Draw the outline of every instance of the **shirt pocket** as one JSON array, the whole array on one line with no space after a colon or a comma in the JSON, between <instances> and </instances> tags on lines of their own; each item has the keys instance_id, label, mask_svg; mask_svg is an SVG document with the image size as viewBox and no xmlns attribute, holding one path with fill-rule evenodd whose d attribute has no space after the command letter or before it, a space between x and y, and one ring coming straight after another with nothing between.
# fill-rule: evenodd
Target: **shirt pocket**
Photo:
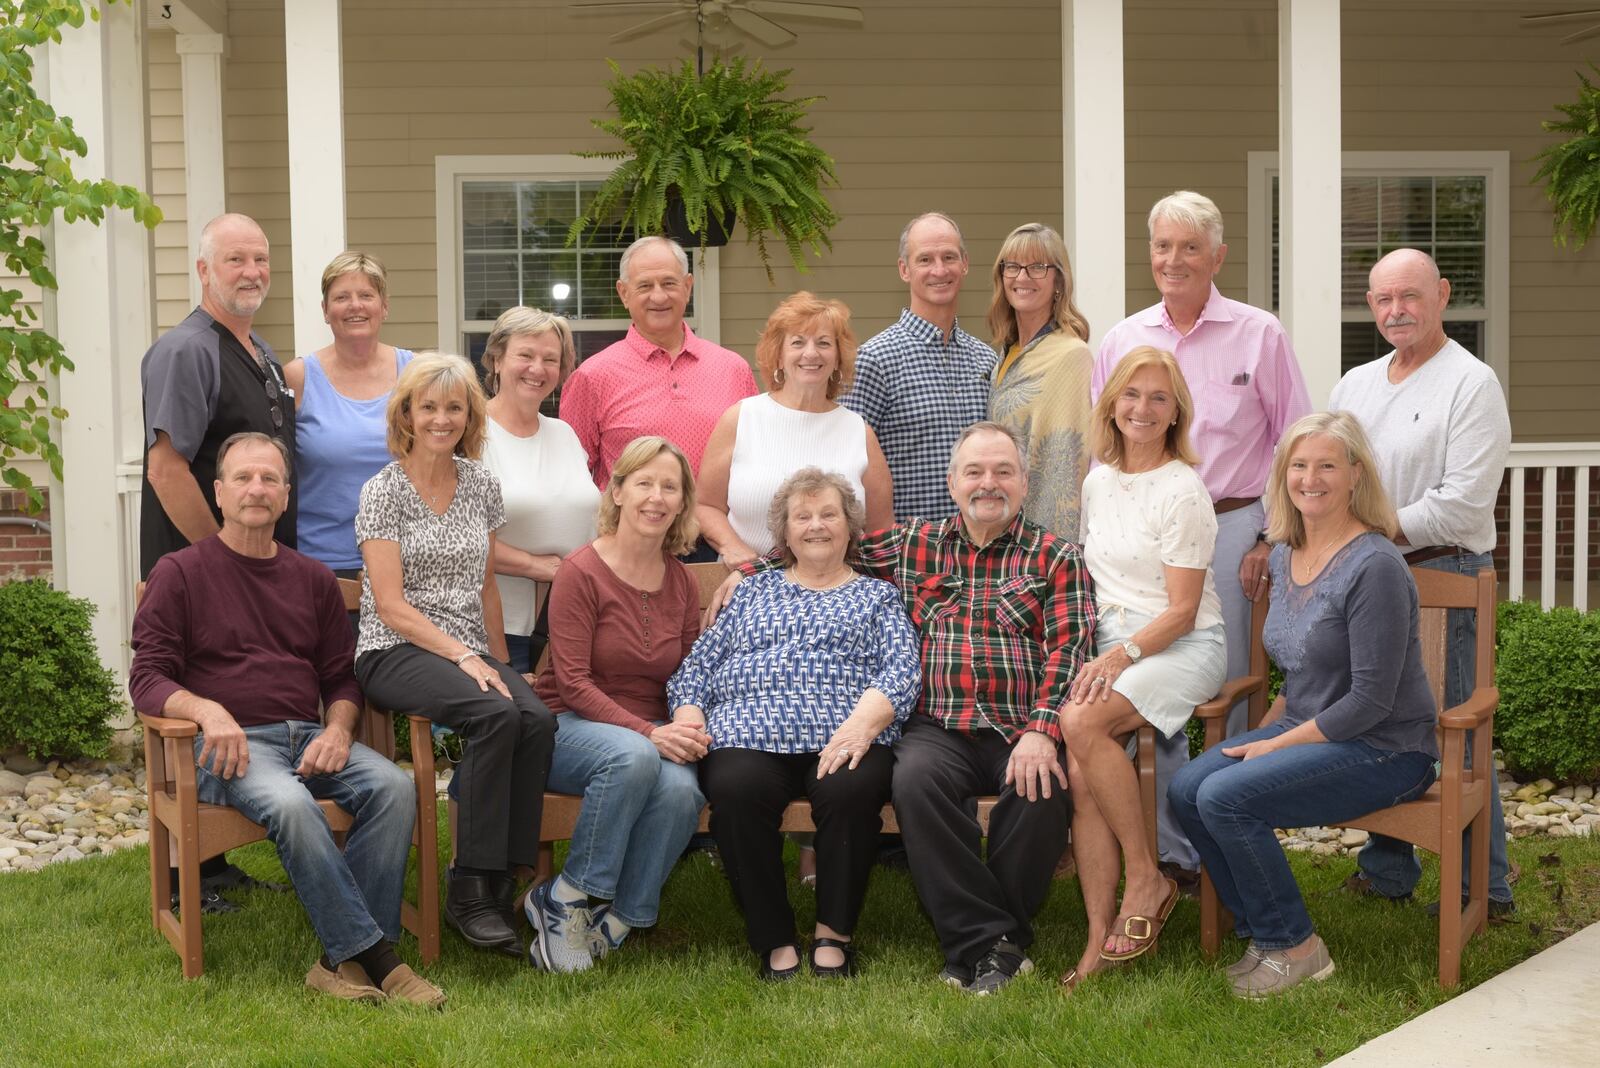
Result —
<instances>
[{"instance_id":1,"label":"shirt pocket","mask_svg":"<svg viewBox=\"0 0 1600 1068\"><path fill-rule=\"evenodd\" d=\"M1031 576L1019 576L1007 580L1001 584L996 597L996 616L1001 625L1008 630L1018 634L1031 636L1042 630L1043 616L1042 579Z\"/></svg>"},{"instance_id":2,"label":"shirt pocket","mask_svg":"<svg viewBox=\"0 0 1600 1068\"><path fill-rule=\"evenodd\" d=\"M1254 385L1213 382L1206 382L1195 399L1196 421L1212 427L1239 427L1253 425L1260 421L1262 413L1261 403Z\"/></svg>"},{"instance_id":3,"label":"shirt pocket","mask_svg":"<svg viewBox=\"0 0 1600 1068\"><path fill-rule=\"evenodd\" d=\"M922 578L914 589L911 617L913 623L919 628L935 628L949 623L958 613L961 584L958 578L948 575L933 575Z\"/></svg>"}]
</instances>

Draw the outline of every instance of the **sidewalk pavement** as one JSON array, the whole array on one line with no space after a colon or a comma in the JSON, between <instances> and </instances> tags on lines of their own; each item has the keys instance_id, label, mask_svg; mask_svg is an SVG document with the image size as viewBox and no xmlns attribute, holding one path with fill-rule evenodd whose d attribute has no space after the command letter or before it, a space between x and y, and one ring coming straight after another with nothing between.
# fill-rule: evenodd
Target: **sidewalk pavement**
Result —
<instances>
[{"instance_id":1,"label":"sidewalk pavement","mask_svg":"<svg viewBox=\"0 0 1600 1068\"><path fill-rule=\"evenodd\" d=\"M1331 1064L1327 1068L1478 1068L1483 1065L1504 1068L1522 1063L1555 1068L1600 1064L1600 923L1596 923L1453 999L1372 1040Z\"/></svg>"}]
</instances>

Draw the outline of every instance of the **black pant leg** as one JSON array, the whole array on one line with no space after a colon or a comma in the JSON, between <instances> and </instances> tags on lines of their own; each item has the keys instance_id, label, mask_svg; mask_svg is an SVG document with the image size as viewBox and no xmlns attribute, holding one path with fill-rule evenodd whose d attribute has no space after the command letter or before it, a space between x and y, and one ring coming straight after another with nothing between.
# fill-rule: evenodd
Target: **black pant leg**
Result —
<instances>
[{"instance_id":1,"label":"black pant leg","mask_svg":"<svg viewBox=\"0 0 1600 1068\"><path fill-rule=\"evenodd\" d=\"M739 748L713 749L700 763L701 785L711 807L710 828L718 846L735 900L744 916L749 946L763 959L775 948L797 943L795 917L788 899L782 856L781 818L788 802L803 794L802 776L808 763L814 765L815 755L774 754Z\"/></svg>"},{"instance_id":2,"label":"black pant leg","mask_svg":"<svg viewBox=\"0 0 1600 1068\"><path fill-rule=\"evenodd\" d=\"M534 692L522 675L506 664L490 657L484 660L497 670L520 712L510 775L510 817L508 829L507 852L509 865L537 867L542 808L552 760L557 720Z\"/></svg>"},{"instance_id":3,"label":"black pant leg","mask_svg":"<svg viewBox=\"0 0 1600 1068\"><path fill-rule=\"evenodd\" d=\"M842 768L820 780L816 778L816 758L813 754L805 770L805 788L811 804L816 831L817 883L817 921L846 936L854 933L879 847L883 805L889 800L895 757L888 745L869 745L856 769Z\"/></svg>"},{"instance_id":4,"label":"black pant leg","mask_svg":"<svg viewBox=\"0 0 1600 1068\"><path fill-rule=\"evenodd\" d=\"M1034 940L1032 921L1046 900L1053 883L1055 869L1066 848L1072 815L1072 801L1068 790L1053 779L1050 799L1040 797L1031 802L1010 787L998 790L998 800L989 817L987 863L1015 926L1009 938L1020 947L1027 950ZM986 732L977 738L977 747L995 785L1002 784L1012 747L995 732ZM1058 746L1058 758L1064 760Z\"/></svg>"},{"instance_id":5,"label":"black pant leg","mask_svg":"<svg viewBox=\"0 0 1600 1068\"><path fill-rule=\"evenodd\" d=\"M1015 937L1015 921L993 873L981 858L982 834L970 799L995 791L995 785L974 746L973 735L948 730L921 715L912 715L895 750L892 796L911 874L922 903L932 920L947 962L970 968L998 939Z\"/></svg>"}]
</instances>

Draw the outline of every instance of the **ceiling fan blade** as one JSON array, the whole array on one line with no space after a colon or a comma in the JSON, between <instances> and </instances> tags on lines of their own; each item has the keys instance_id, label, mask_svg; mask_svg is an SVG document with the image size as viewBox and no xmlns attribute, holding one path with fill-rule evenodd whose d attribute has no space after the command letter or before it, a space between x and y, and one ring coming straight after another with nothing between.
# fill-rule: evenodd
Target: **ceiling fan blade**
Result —
<instances>
[{"instance_id":1,"label":"ceiling fan blade","mask_svg":"<svg viewBox=\"0 0 1600 1068\"><path fill-rule=\"evenodd\" d=\"M730 8L725 11L726 18L737 28L768 47L776 47L788 44L796 39L795 34L774 22L750 11L739 8Z\"/></svg>"},{"instance_id":2,"label":"ceiling fan blade","mask_svg":"<svg viewBox=\"0 0 1600 1068\"><path fill-rule=\"evenodd\" d=\"M752 12L858 26L864 25L864 16L859 8L837 5L805 2L801 0L750 0L745 6Z\"/></svg>"},{"instance_id":3,"label":"ceiling fan blade","mask_svg":"<svg viewBox=\"0 0 1600 1068\"><path fill-rule=\"evenodd\" d=\"M660 28L685 19L693 19L692 11L675 11L640 23L611 35L608 40L615 43L619 43L646 35Z\"/></svg>"},{"instance_id":4,"label":"ceiling fan blade","mask_svg":"<svg viewBox=\"0 0 1600 1068\"><path fill-rule=\"evenodd\" d=\"M670 6L675 7L683 6L676 0L595 0L595 2L577 2L569 4L569 9L578 15L613 15L656 12Z\"/></svg>"},{"instance_id":5,"label":"ceiling fan blade","mask_svg":"<svg viewBox=\"0 0 1600 1068\"><path fill-rule=\"evenodd\" d=\"M1522 21L1530 23L1540 23L1566 21L1600 17L1600 8L1524 15L1520 17Z\"/></svg>"},{"instance_id":6,"label":"ceiling fan blade","mask_svg":"<svg viewBox=\"0 0 1600 1068\"><path fill-rule=\"evenodd\" d=\"M1559 43L1566 44L1574 43L1595 36L1600 35L1600 23L1586 29L1564 36Z\"/></svg>"}]
</instances>

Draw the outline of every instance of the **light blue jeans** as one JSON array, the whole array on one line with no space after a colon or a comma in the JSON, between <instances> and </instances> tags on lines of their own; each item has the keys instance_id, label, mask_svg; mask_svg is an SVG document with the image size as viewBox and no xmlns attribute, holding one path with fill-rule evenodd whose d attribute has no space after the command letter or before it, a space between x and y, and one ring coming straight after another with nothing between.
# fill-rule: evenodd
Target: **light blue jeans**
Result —
<instances>
[{"instance_id":1,"label":"light blue jeans","mask_svg":"<svg viewBox=\"0 0 1600 1068\"><path fill-rule=\"evenodd\" d=\"M410 776L386 758L358 743L352 745L346 766L338 772L304 778L295 773L307 747L322 731L322 726L305 720L244 728L250 760L245 774L225 781L204 767L197 767L197 794L203 802L229 805L264 827L329 959L338 964L384 940L395 942L400 938L403 883L416 814L415 790ZM332 800L356 818L341 852L317 803L319 799ZM202 734L194 739L197 762L204 740Z\"/></svg>"},{"instance_id":2,"label":"light blue jeans","mask_svg":"<svg viewBox=\"0 0 1600 1068\"><path fill-rule=\"evenodd\" d=\"M1352 740L1295 745L1247 761L1222 755L1225 745L1214 746L1177 773L1168 792L1173 811L1198 851L1223 905L1234 914L1238 936L1252 938L1260 949L1281 950L1301 944L1314 932L1310 918L1274 828L1336 823L1421 796L1433 782L1433 758L1421 752L1393 753ZM1282 734L1287 728L1277 723L1236 736L1230 746Z\"/></svg>"},{"instance_id":3,"label":"light blue jeans","mask_svg":"<svg viewBox=\"0 0 1600 1068\"><path fill-rule=\"evenodd\" d=\"M612 901L612 913L631 927L647 927L656 923L661 889L696 828L705 799L699 787L697 766L677 764L663 757L648 738L628 728L588 720L573 712L560 713L549 783L553 791L582 795L583 801L562 875L576 888L593 897Z\"/></svg>"},{"instance_id":4,"label":"light blue jeans","mask_svg":"<svg viewBox=\"0 0 1600 1068\"><path fill-rule=\"evenodd\" d=\"M1399 898L1411 894L1420 877L1421 867L1409 842L1374 834L1358 856L1359 869L1381 894ZM1454 609L1448 611L1445 699L1448 708L1465 701L1472 691L1475 671L1476 612ZM1514 900L1508 880L1509 868L1503 810L1499 799L1497 773L1491 766L1490 775L1488 897L1505 903ZM1418 567L1475 576L1480 569L1492 566L1492 554L1457 553L1420 563ZM1468 893L1470 865L1470 829L1463 833L1462 894ZM1470 768L1473 732L1468 732L1466 758Z\"/></svg>"}]
</instances>

